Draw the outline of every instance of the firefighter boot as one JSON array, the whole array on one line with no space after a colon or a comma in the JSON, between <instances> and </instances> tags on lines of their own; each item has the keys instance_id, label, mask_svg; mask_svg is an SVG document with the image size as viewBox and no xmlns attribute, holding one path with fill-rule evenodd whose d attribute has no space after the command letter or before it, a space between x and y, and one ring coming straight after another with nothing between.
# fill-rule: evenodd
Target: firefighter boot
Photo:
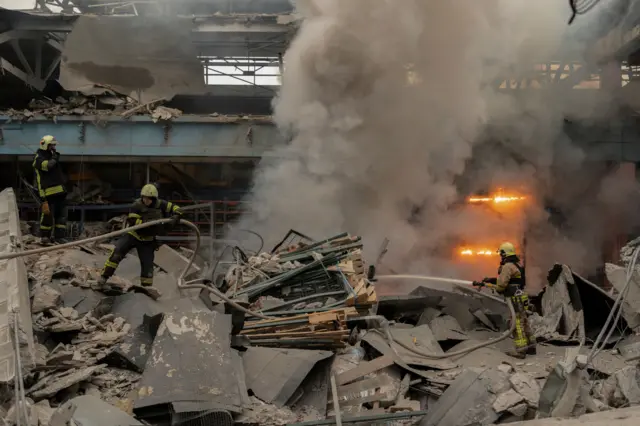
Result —
<instances>
[{"instance_id":1,"label":"firefighter boot","mask_svg":"<svg viewBox=\"0 0 640 426\"><path fill-rule=\"evenodd\" d=\"M527 352L516 349L514 350L513 350L506 352L507 355L518 359L525 359L527 354Z\"/></svg>"}]
</instances>

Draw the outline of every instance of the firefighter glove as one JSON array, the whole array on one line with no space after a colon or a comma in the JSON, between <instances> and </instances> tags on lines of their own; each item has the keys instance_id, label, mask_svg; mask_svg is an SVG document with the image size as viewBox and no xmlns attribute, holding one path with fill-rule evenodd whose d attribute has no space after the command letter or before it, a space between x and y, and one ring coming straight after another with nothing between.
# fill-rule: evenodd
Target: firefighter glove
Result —
<instances>
[{"instance_id":1,"label":"firefighter glove","mask_svg":"<svg viewBox=\"0 0 640 426\"><path fill-rule=\"evenodd\" d=\"M478 287L478 289L485 286L485 282L483 281L473 281L472 285L475 287Z\"/></svg>"},{"instance_id":2,"label":"firefighter glove","mask_svg":"<svg viewBox=\"0 0 640 426\"><path fill-rule=\"evenodd\" d=\"M170 218L172 219L171 226L174 227L180 224L181 216L179 215L175 215Z\"/></svg>"},{"instance_id":3,"label":"firefighter glove","mask_svg":"<svg viewBox=\"0 0 640 426\"><path fill-rule=\"evenodd\" d=\"M45 215L50 215L50 208L48 202L45 200L41 205L42 213Z\"/></svg>"}]
</instances>

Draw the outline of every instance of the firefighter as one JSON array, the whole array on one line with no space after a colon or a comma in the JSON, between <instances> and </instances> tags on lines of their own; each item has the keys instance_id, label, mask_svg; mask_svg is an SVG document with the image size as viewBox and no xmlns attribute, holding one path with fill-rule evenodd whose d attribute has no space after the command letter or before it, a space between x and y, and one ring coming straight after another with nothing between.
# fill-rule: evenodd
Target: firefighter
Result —
<instances>
[{"instance_id":1,"label":"firefighter","mask_svg":"<svg viewBox=\"0 0 640 426\"><path fill-rule=\"evenodd\" d=\"M514 245L508 242L504 242L498 249L501 259L497 278L485 278L480 282L474 282L473 285L479 287L485 286L492 289L510 299L513 305L516 315L516 325L513 337L516 350L507 354L517 358L525 358L527 354L536 354L536 341L530 329L527 317L529 313L529 301L528 296L524 290L525 284L525 271L516 253Z\"/></svg>"},{"instance_id":2,"label":"firefighter","mask_svg":"<svg viewBox=\"0 0 640 426\"><path fill-rule=\"evenodd\" d=\"M157 248L156 236L162 231L163 227L158 225L129 232L118 239L113 250L106 261L98 285L106 287L108 279L114 274L120 262L132 248L136 247L141 266L140 281L142 286L153 286L154 253ZM158 189L152 184L146 184L141 191L141 198L134 201L127 219L127 223L132 226L159 219L169 217L173 219L171 226L178 225L182 214L179 206L158 198Z\"/></svg>"},{"instance_id":3,"label":"firefighter","mask_svg":"<svg viewBox=\"0 0 640 426\"><path fill-rule=\"evenodd\" d=\"M65 179L60 164L60 155L57 149L57 141L54 136L48 135L42 137L32 165L34 169L37 187L42 201L41 208L40 228L39 235L43 243L49 243L52 239L60 243L65 242L67 216Z\"/></svg>"}]
</instances>

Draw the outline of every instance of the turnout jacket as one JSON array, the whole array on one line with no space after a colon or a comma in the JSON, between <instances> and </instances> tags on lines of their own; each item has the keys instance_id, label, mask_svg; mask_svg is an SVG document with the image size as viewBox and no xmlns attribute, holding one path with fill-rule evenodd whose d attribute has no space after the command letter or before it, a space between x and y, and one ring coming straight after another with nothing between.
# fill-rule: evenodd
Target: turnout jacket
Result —
<instances>
[{"instance_id":1,"label":"turnout jacket","mask_svg":"<svg viewBox=\"0 0 640 426\"><path fill-rule=\"evenodd\" d=\"M130 226L138 225L143 223L176 215L181 215L182 213L178 205L161 199L154 199L150 205L146 206L141 199L136 199L132 205L128 216L127 221ZM163 230L162 226L153 226L135 231L130 231L129 234L141 241L152 241Z\"/></svg>"},{"instance_id":2,"label":"turnout jacket","mask_svg":"<svg viewBox=\"0 0 640 426\"><path fill-rule=\"evenodd\" d=\"M499 293L503 293L509 297L518 290L524 289L525 283L525 274L524 269L520 264L520 259L516 256L508 256L502 261L498 271L498 277L487 281L496 285L495 290Z\"/></svg>"},{"instance_id":3,"label":"turnout jacket","mask_svg":"<svg viewBox=\"0 0 640 426\"><path fill-rule=\"evenodd\" d=\"M36 154L32 163L35 173L36 183L40 197L45 198L55 195L66 193L65 184L65 179L59 163L59 153L46 150L39 149Z\"/></svg>"}]
</instances>

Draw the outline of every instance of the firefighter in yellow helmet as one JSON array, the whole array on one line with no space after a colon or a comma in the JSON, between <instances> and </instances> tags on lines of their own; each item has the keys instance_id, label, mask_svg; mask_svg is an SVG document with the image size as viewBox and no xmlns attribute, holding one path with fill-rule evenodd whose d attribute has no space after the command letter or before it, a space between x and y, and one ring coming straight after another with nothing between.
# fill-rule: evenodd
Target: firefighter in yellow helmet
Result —
<instances>
[{"instance_id":1,"label":"firefighter in yellow helmet","mask_svg":"<svg viewBox=\"0 0 640 426\"><path fill-rule=\"evenodd\" d=\"M154 255L157 245L156 236L162 231L163 227L158 225L128 232L118 239L113 250L105 263L99 282L100 286L105 287L109 278L114 274L120 262L130 250L136 247L141 266L140 281L143 286L153 286ZM146 184L141 191L141 197L132 204L127 220L128 225L132 226L163 218L172 217L173 221L170 226L178 225L182 214L179 206L172 203L158 198L158 190L154 184Z\"/></svg>"},{"instance_id":2,"label":"firefighter in yellow helmet","mask_svg":"<svg viewBox=\"0 0 640 426\"><path fill-rule=\"evenodd\" d=\"M39 232L42 242L47 243L52 239L58 242L65 242L67 216L65 178L60 165L60 155L57 149L57 141L53 135L45 135L40 141L39 148L32 163L35 173L36 184L42 201L41 208L40 228Z\"/></svg>"},{"instance_id":3,"label":"firefighter in yellow helmet","mask_svg":"<svg viewBox=\"0 0 640 426\"><path fill-rule=\"evenodd\" d=\"M514 337L515 351L508 354L517 358L525 358L527 354L536 354L536 341L531 331L527 317L529 313L529 301L528 296L524 290L525 284L525 271L516 252L514 245L508 242L504 242L498 249L501 259L497 278L485 278L480 282L474 282L473 285L479 287L485 286L492 289L510 299L516 313Z\"/></svg>"}]
</instances>

